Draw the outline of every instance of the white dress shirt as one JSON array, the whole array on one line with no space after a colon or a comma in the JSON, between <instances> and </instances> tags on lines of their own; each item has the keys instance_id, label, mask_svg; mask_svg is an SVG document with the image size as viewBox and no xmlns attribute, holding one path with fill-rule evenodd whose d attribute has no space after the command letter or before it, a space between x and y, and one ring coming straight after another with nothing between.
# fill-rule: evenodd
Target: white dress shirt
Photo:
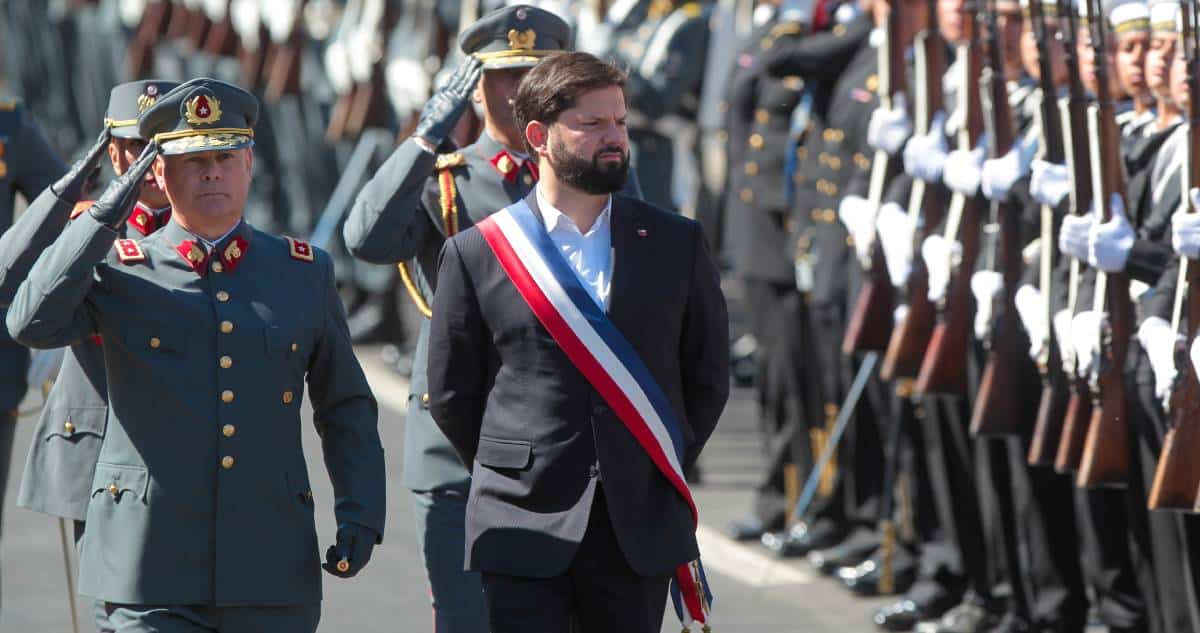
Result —
<instances>
[{"instance_id":1,"label":"white dress shirt","mask_svg":"<svg viewBox=\"0 0 1200 633\"><path fill-rule=\"evenodd\" d=\"M536 192L538 205L545 226L552 240L580 282L601 309L607 308L611 284L612 250L611 241L611 195L603 210L586 234L582 233L573 221L548 202L538 186Z\"/></svg>"}]
</instances>

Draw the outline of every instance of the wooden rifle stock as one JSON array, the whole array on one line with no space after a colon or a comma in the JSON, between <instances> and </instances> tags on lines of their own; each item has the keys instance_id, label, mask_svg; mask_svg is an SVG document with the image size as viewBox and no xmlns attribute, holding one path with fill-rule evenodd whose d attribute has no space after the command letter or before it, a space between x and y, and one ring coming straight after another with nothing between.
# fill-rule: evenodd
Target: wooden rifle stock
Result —
<instances>
[{"instance_id":1,"label":"wooden rifle stock","mask_svg":"<svg viewBox=\"0 0 1200 633\"><path fill-rule=\"evenodd\" d=\"M1075 378L1070 384L1070 394L1065 412L1063 416L1062 431L1054 461L1055 471L1066 474L1078 472L1081 463L1092 413L1091 389L1083 378Z\"/></svg>"},{"instance_id":2,"label":"wooden rifle stock","mask_svg":"<svg viewBox=\"0 0 1200 633\"><path fill-rule=\"evenodd\" d=\"M1099 311L1107 308L1106 319L1102 325L1100 355L1097 361L1092 417L1077 478L1077 485L1084 487L1123 487L1127 485L1130 458L1128 408L1123 371L1134 319L1133 308L1129 294L1129 280L1127 274L1096 272L1096 307ZM1105 64L1099 63L1096 71L1098 87L1098 105L1095 124L1097 155L1092 157L1098 168L1093 170L1098 181L1094 185L1105 223L1113 218L1110 201L1112 195L1124 196L1124 176L1119 144L1120 133L1116 125L1114 108L1108 85L1108 70ZM1096 48L1097 59L1107 59L1105 26L1098 0L1088 0L1089 22L1095 32L1092 38Z\"/></svg>"},{"instance_id":3,"label":"wooden rifle stock","mask_svg":"<svg viewBox=\"0 0 1200 633\"><path fill-rule=\"evenodd\" d=\"M912 267L906 285L906 302L908 309L904 320L893 330L879 374L885 380L900 378L916 379L922 360L929 346L937 316L937 308L928 297L928 274L920 256L913 258ZM918 134L927 134L936 113L943 109L942 81L946 65L945 44L937 30L936 0L929 0L928 5L929 20L922 32L917 35L915 44L917 81L916 130ZM919 216L923 221L913 225L924 227L916 233L913 253L920 253L919 246L932 229L942 222L945 201L942 188L914 178L909 204L909 217Z\"/></svg>"},{"instance_id":4,"label":"wooden rifle stock","mask_svg":"<svg viewBox=\"0 0 1200 633\"><path fill-rule=\"evenodd\" d=\"M203 50L210 55L217 57L235 57L239 50L239 37L227 12L223 18L212 23L203 43Z\"/></svg>"},{"instance_id":5,"label":"wooden rifle stock","mask_svg":"<svg viewBox=\"0 0 1200 633\"><path fill-rule=\"evenodd\" d=\"M171 5L166 1L148 3L132 38L127 52L126 67L131 78L143 78L152 75L154 71L154 48L159 39L167 30L171 15Z\"/></svg>"},{"instance_id":6,"label":"wooden rifle stock","mask_svg":"<svg viewBox=\"0 0 1200 633\"><path fill-rule=\"evenodd\" d=\"M1179 332L1185 306L1187 310L1183 342L1176 365L1181 368L1168 405L1171 423L1164 440L1148 500L1148 507L1153 510L1200 511L1200 383L1188 351L1200 330L1200 274L1200 261L1185 258L1181 260L1172 319L1173 331ZM1189 2L1181 2L1182 30L1180 41L1189 90L1189 130L1182 174L1180 210L1190 212L1189 190L1200 184L1200 93L1200 68L1198 68L1196 10Z\"/></svg>"},{"instance_id":7,"label":"wooden rifle stock","mask_svg":"<svg viewBox=\"0 0 1200 633\"><path fill-rule=\"evenodd\" d=\"M848 322L842 345L842 352L848 355L856 352L885 351L891 337L895 301L894 292L886 267L886 263L878 239L872 238L867 261L863 262L864 279L855 307ZM904 92L904 72L903 43L900 39L898 7L889 4L884 43L879 46L879 77L878 92L880 107L890 108L895 94ZM876 150L871 172L869 201L876 214L881 203L886 183L899 172L899 161L882 150ZM872 236L874 236L874 215L872 221Z\"/></svg>"}]
</instances>

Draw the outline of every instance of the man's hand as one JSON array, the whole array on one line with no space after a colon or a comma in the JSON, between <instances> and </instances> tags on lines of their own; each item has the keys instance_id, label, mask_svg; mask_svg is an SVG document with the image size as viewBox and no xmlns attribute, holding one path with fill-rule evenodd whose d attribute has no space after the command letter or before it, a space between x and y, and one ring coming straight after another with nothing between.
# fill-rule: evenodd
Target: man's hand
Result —
<instances>
[{"instance_id":1,"label":"man's hand","mask_svg":"<svg viewBox=\"0 0 1200 633\"><path fill-rule=\"evenodd\" d=\"M1112 217L1108 222L1094 224L1089 240L1089 252L1088 263L1106 272L1115 273L1123 271L1136 238L1136 234L1126 217L1122 197L1118 194L1113 194L1110 199L1110 206Z\"/></svg>"},{"instance_id":2,"label":"man's hand","mask_svg":"<svg viewBox=\"0 0 1200 633\"><path fill-rule=\"evenodd\" d=\"M905 146L903 153L903 160L905 171L913 177L928 182L937 182L941 180L943 171L947 158L948 147L944 130L947 117L943 111L938 111L932 120L928 134L913 137Z\"/></svg>"},{"instance_id":3,"label":"man's hand","mask_svg":"<svg viewBox=\"0 0 1200 633\"><path fill-rule=\"evenodd\" d=\"M127 219L140 195L141 187L145 175L158 153L159 148L156 142L150 142L136 161L130 165L124 174L113 180L95 204L89 209L89 213L98 221L114 229L118 229Z\"/></svg>"},{"instance_id":4,"label":"man's hand","mask_svg":"<svg viewBox=\"0 0 1200 633\"><path fill-rule=\"evenodd\" d=\"M961 255L962 248L960 243L935 234L926 238L921 247L921 253L926 265L928 276L928 290L927 295L930 301L938 302L945 296L953 266Z\"/></svg>"},{"instance_id":5,"label":"man's hand","mask_svg":"<svg viewBox=\"0 0 1200 633\"><path fill-rule=\"evenodd\" d=\"M1059 235L1058 245L1061 252L1082 262L1087 262L1089 238L1095 220L1090 214L1080 215L1069 214L1064 216Z\"/></svg>"},{"instance_id":6,"label":"man's hand","mask_svg":"<svg viewBox=\"0 0 1200 633\"><path fill-rule=\"evenodd\" d=\"M1139 343L1145 351L1149 360L1155 381L1155 394L1162 403L1169 397L1178 372L1175 361L1176 347L1183 338L1175 333L1168 322L1160 317L1148 317L1138 329L1136 334Z\"/></svg>"},{"instance_id":7,"label":"man's hand","mask_svg":"<svg viewBox=\"0 0 1200 633\"><path fill-rule=\"evenodd\" d=\"M1064 308L1054 314L1052 321L1056 339L1063 362L1064 368L1073 368L1075 365L1075 353L1071 335L1072 314L1070 309Z\"/></svg>"},{"instance_id":8,"label":"man's hand","mask_svg":"<svg viewBox=\"0 0 1200 633\"><path fill-rule=\"evenodd\" d=\"M373 549L379 538L379 534L373 529L353 523L346 523L339 527L336 537L336 543L328 548L326 555L326 561L322 566L328 573L341 578L352 578L365 567L370 560Z\"/></svg>"},{"instance_id":9,"label":"man's hand","mask_svg":"<svg viewBox=\"0 0 1200 633\"><path fill-rule=\"evenodd\" d=\"M873 149L882 150L890 155L896 155L904 145L905 141L912 135L912 124L909 120L904 93L898 93L893 99L892 107L888 109L881 107L875 109L870 117L867 134L867 142Z\"/></svg>"},{"instance_id":10,"label":"man's hand","mask_svg":"<svg viewBox=\"0 0 1200 633\"><path fill-rule=\"evenodd\" d=\"M839 203L838 216L841 221L854 241L855 249L860 260L865 260L869 255L867 249L875 229L871 202L859 196L847 196Z\"/></svg>"},{"instance_id":11,"label":"man's hand","mask_svg":"<svg viewBox=\"0 0 1200 633\"><path fill-rule=\"evenodd\" d=\"M1042 294L1038 288L1028 284L1023 284L1015 294L1015 306L1030 340L1029 356L1035 361L1039 358L1048 339L1049 326L1046 305Z\"/></svg>"},{"instance_id":12,"label":"man's hand","mask_svg":"<svg viewBox=\"0 0 1200 633\"><path fill-rule=\"evenodd\" d=\"M1074 316L1071 323L1071 338L1077 364L1077 375L1082 378L1088 378L1099 356L1100 350L1100 328L1104 314L1089 310L1078 313Z\"/></svg>"},{"instance_id":13,"label":"man's hand","mask_svg":"<svg viewBox=\"0 0 1200 633\"><path fill-rule=\"evenodd\" d=\"M468 56L461 66L452 74L443 87L433 94L422 110L414 135L436 149L449 136L464 112L469 102L471 95L483 72L482 62L473 56Z\"/></svg>"},{"instance_id":14,"label":"man's hand","mask_svg":"<svg viewBox=\"0 0 1200 633\"><path fill-rule=\"evenodd\" d=\"M88 152L71 166L70 170L51 186L52 191L63 202L72 205L79 201L82 196L83 189L88 179L98 165L100 160L107 152L107 148L111 138L111 129L106 125Z\"/></svg>"},{"instance_id":15,"label":"man's hand","mask_svg":"<svg viewBox=\"0 0 1200 633\"><path fill-rule=\"evenodd\" d=\"M889 202L881 207L877 216L876 227L891 282L895 286L899 287L904 285L910 275L913 252L913 239L915 227L911 218L897 203Z\"/></svg>"},{"instance_id":16,"label":"man's hand","mask_svg":"<svg viewBox=\"0 0 1200 633\"><path fill-rule=\"evenodd\" d=\"M1039 203L1052 207L1057 207L1070 192L1070 176L1066 166L1035 159L1032 164L1030 187L1031 194Z\"/></svg>"},{"instance_id":17,"label":"man's hand","mask_svg":"<svg viewBox=\"0 0 1200 633\"><path fill-rule=\"evenodd\" d=\"M984 340L990 331L995 297L997 296L1003 285L1002 275L998 272L990 270L981 270L973 273L970 283L971 289L976 301L976 308L974 326L975 335L978 340Z\"/></svg>"},{"instance_id":18,"label":"man's hand","mask_svg":"<svg viewBox=\"0 0 1200 633\"><path fill-rule=\"evenodd\" d=\"M983 162L985 158L985 149L981 146L970 150L955 150L948 154L943 174L943 181L951 191L967 196L973 196L979 191Z\"/></svg>"},{"instance_id":19,"label":"man's hand","mask_svg":"<svg viewBox=\"0 0 1200 633\"><path fill-rule=\"evenodd\" d=\"M1018 143L1001 157L984 161L981 172L981 187L984 194L989 200L998 201L1005 199L1016 182L1026 175L1028 167L1022 163L1022 148Z\"/></svg>"},{"instance_id":20,"label":"man's hand","mask_svg":"<svg viewBox=\"0 0 1200 633\"><path fill-rule=\"evenodd\" d=\"M1200 188L1192 188L1189 193L1193 213L1177 213L1172 216L1172 245L1175 252L1182 256L1194 259L1200 258Z\"/></svg>"}]
</instances>

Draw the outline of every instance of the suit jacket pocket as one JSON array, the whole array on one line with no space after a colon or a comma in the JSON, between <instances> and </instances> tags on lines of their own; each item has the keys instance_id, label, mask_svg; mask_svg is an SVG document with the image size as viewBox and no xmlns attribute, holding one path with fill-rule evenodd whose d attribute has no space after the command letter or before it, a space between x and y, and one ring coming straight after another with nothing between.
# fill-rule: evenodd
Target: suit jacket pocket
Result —
<instances>
[{"instance_id":1,"label":"suit jacket pocket","mask_svg":"<svg viewBox=\"0 0 1200 633\"><path fill-rule=\"evenodd\" d=\"M53 439L65 439L74 443L84 436L100 438L104 436L106 421L107 407L74 407L63 409L56 409L47 413L47 417L42 426L42 439L47 442Z\"/></svg>"},{"instance_id":2,"label":"suit jacket pocket","mask_svg":"<svg viewBox=\"0 0 1200 633\"><path fill-rule=\"evenodd\" d=\"M529 466L532 455L532 442L525 440L515 440L495 438L480 436L475 459L482 465L494 468L524 469Z\"/></svg>"},{"instance_id":3,"label":"suit jacket pocket","mask_svg":"<svg viewBox=\"0 0 1200 633\"><path fill-rule=\"evenodd\" d=\"M148 470L143 466L122 465L103 463L97 463L93 480L92 493L93 500L102 495L107 495L115 505L127 502L145 502L149 479Z\"/></svg>"}]
</instances>

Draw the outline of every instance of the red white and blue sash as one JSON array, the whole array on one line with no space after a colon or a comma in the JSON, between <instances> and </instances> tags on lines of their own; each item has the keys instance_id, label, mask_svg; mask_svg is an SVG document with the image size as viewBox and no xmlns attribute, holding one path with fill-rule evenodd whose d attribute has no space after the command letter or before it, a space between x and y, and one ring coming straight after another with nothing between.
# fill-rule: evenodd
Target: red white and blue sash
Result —
<instances>
[{"instance_id":1,"label":"red white and blue sash","mask_svg":"<svg viewBox=\"0 0 1200 633\"><path fill-rule=\"evenodd\" d=\"M684 443L680 424L667 398L636 352L586 290L554 244L544 226L525 201L518 201L476 225L521 296L555 341L642 446L654 464L690 507L694 521L698 521L696 506L683 474ZM679 566L671 581L671 596L686 631L695 622L710 631L712 595L699 559Z\"/></svg>"}]
</instances>

